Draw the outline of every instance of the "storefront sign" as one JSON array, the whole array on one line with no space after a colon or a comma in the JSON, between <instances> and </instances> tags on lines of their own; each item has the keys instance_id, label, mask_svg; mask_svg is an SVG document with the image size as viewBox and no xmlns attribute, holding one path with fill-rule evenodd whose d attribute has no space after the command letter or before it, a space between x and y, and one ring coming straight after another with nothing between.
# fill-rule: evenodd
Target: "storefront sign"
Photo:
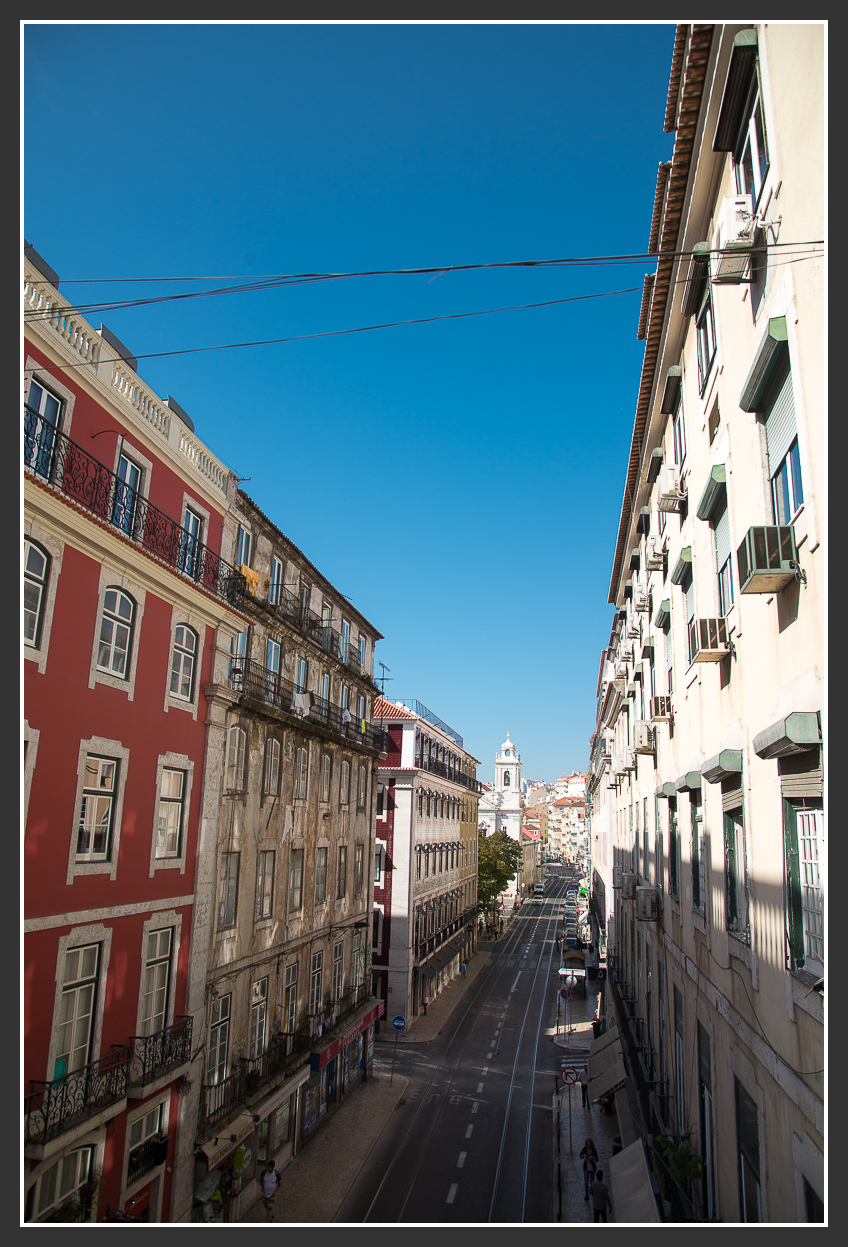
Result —
<instances>
[{"instance_id":1,"label":"storefront sign","mask_svg":"<svg viewBox=\"0 0 848 1247\"><path fill-rule=\"evenodd\" d=\"M254 1132L254 1121L251 1113L243 1114L234 1121L221 1129L219 1134L201 1145L201 1149L206 1155L210 1169L219 1163L234 1150L236 1146Z\"/></svg>"},{"instance_id":2,"label":"storefront sign","mask_svg":"<svg viewBox=\"0 0 848 1247\"><path fill-rule=\"evenodd\" d=\"M322 1070L331 1061L377 1019L385 1014L385 1002L381 1000L374 1003L367 1012L324 1048L318 1051L313 1051L310 1055L310 1067L312 1071Z\"/></svg>"}]
</instances>

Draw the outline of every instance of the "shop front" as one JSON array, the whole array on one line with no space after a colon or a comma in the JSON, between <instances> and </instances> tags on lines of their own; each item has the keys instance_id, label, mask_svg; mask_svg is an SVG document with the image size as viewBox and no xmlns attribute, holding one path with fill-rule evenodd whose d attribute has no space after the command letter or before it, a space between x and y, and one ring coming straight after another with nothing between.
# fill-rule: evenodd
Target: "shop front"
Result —
<instances>
[{"instance_id":1,"label":"shop front","mask_svg":"<svg viewBox=\"0 0 848 1247\"><path fill-rule=\"evenodd\" d=\"M338 1035L310 1053L309 1078L303 1127L304 1138L313 1133L332 1106L342 1100L346 1091L360 1079L364 1080L373 1061L373 1040L375 1022L385 1014L385 1001L370 1001L355 1019Z\"/></svg>"},{"instance_id":2,"label":"shop front","mask_svg":"<svg viewBox=\"0 0 848 1247\"><path fill-rule=\"evenodd\" d=\"M221 1127L218 1134L199 1146L195 1159L195 1185L192 1222L214 1223L229 1222L236 1219L236 1204L242 1188L242 1178L245 1166L251 1164L255 1151L255 1122L252 1112L242 1112L237 1118Z\"/></svg>"}]
</instances>

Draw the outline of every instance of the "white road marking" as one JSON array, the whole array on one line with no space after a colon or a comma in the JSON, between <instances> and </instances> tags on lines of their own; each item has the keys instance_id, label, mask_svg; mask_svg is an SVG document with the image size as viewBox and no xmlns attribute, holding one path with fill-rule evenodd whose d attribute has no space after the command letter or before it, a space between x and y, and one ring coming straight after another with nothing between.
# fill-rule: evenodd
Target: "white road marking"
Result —
<instances>
[{"instance_id":1,"label":"white road marking","mask_svg":"<svg viewBox=\"0 0 848 1247\"><path fill-rule=\"evenodd\" d=\"M450 1188L448 1193L446 1203L453 1204L458 1188L458 1184L451 1184Z\"/></svg>"},{"instance_id":2,"label":"white road marking","mask_svg":"<svg viewBox=\"0 0 848 1247\"><path fill-rule=\"evenodd\" d=\"M515 992L520 976L520 972L519 972L510 990L510 993Z\"/></svg>"},{"instance_id":3,"label":"white road marking","mask_svg":"<svg viewBox=\"0 0 848 1247\"><path fill-rule=\"evenodd\" d=\"M481 1081L477 1087L477 1092L475 1093L479 1094L482 1093L484 1085Z\"/></svg>"},{"instance_id":4,"label":"white road marking","mask_svg":"<svg viewBox=\"0 0 848 1247\"><path fill-rule=\"evenodd\" d=\"M487 1055L487 1060L492 1060L493 1056L493 1052L491 1050Z\"/></svg>"},{"instance_id":5,"label":"white road marking","mask_svg":"<svg viewBox=\"0 0 848 1247\"><path fill-rule=\"evenodd\" d=\"M459 1153L457 1164L457 1168L463 1168L467 1153L463 1151Z\"/></svg>"},{"instance_id":6,"label":"white road marking","mask_svg":"<svg viewBox=\"0 0 848 1247\"><path fill-rule=\"evenodd\" d=\"M472 1134L473 1130L473 1125L469 1125L467 1128L465 1137L470 1138Z\"/></svg>"},{"instance_id":7,"label":"white road marking","mask_svg":"<svg viewBox=\"0 0 848 1247\"><path fill-rule=\"evenodd\" d=\"M472 1114L476 1114L479 1106L479 1102L473 1102L471 1110Z\"/></svg>"}]
</instances>

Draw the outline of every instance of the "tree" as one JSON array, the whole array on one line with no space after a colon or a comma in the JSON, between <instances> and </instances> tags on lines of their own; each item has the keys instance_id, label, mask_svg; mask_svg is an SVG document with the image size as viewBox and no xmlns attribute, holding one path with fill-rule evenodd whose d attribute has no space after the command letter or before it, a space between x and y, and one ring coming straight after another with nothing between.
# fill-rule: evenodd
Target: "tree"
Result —
<instances>
[{"instance_id":1,"label":"tree","mask_svg":"<svg viewBox=\"0 0 848 1247\"><path fill-rule=\"evenodd\" d=\"M477 888L478 902L485 909L492 904L513 878L517 875L521 865L522 853L520 846L507 833L503 828L487 837L480 835L478 846L478 883Z\"/></svg>"}]
</instances>

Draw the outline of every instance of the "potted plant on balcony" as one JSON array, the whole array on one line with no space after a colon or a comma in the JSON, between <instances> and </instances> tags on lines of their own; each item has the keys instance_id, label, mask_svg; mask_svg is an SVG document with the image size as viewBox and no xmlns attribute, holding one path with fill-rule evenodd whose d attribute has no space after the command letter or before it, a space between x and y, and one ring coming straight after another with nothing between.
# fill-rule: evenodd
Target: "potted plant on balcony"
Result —
<instances>
[{"instance_id":1,"label":"potted plant on balcony","mask_svg":"<svg viewBox=\"0 0 848 1247\"><path fill-rule=\"evenodd\" d=\"M158 1165L165 1163L167 1157L168 1145L170 1136L160 1131L151 1138L154 1164Z\"/></svg>"}]
</instances>

